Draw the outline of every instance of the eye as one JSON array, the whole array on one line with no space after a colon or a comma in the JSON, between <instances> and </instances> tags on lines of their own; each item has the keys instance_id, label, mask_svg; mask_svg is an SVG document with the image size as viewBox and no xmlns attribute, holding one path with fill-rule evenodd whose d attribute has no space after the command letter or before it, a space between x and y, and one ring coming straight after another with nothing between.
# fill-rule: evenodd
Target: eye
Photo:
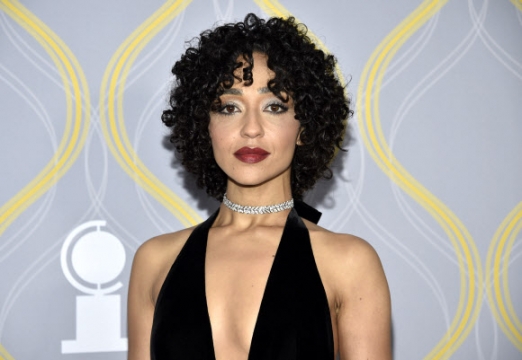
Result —
<instances>
[{"instance_id":1,"label":"eye","mask_svg":"<svg viewBox=\"0 0 522 360\"><path fill-rule=\"evenodd\" d=\"M234 113L238 113L239 111L238 107L234 104L230 103L225 103L218 111L219 113L225 115L233 115Z\"/></svg>"},{"instance_id":2,"label":"eye","mask_svg":"<svg viewBox=\"0 0 522 360\"><path fill-rule=\"evenodd\" d=\"M271 113L279 114L288 111L288 107L285 105L281 103L277 102L273 103L268 104L265 108L265 111L267 111Z\"/></svg>"}]
</instances>

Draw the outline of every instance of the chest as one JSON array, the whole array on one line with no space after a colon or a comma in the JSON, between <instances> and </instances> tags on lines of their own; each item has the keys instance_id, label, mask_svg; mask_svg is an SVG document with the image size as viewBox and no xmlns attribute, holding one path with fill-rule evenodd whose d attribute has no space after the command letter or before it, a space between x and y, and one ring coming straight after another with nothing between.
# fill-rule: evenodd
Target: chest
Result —
<instances>
[{"instance_id":1,"label":"chest","mask_svg":"<svg viewBox=\"0 0 522 360\"><path fill-rule=\"evenodd\" d=\"M333 358L334 342L328 300L313 256L308 232L296 214L291 213L280 241L266 242L254 251L247 246L241 247L214 246L208 232L210 221L196 229L188 240L166 278L156 305L151 340L151 358L155 360L176 358L191 359L244 359L255 360L324 359Z\"/></svg>"},{"instance_id":2,"label":"chest","mask_svg":"<svg viewBox=\"0 0 522 360\"><path fill-rule=\"evenodd\" d=\"M207 247L205 266L205 291L210 321L212 325L212 332L216 354L216 358L220 359L220 354L242 353L247 354L250 347L259 312L277 250L278 242L264 241L244 243L239 244L232 242L224 244L218 240L214 241L210 238Z\"/></svg>"}]
</instances>

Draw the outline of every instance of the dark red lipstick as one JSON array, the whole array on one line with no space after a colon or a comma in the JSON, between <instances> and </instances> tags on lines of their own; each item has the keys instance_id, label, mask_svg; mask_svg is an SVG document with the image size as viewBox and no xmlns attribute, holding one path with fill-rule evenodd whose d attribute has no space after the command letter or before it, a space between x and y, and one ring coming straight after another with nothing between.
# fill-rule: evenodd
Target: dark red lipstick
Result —
<instances>
[{"instance_id":1,"label":"dark red lipstick","mask_svg":"<svg viewBox=\"0 0 522 360\"><path fill-rule=\"evenodd\" d=\"M236 158L243 162L251 164L257 163L262 161L271 154L265 150L261 148L255 148L243 147L235 152L234 154Z\"/></svg>"}]
</instances>

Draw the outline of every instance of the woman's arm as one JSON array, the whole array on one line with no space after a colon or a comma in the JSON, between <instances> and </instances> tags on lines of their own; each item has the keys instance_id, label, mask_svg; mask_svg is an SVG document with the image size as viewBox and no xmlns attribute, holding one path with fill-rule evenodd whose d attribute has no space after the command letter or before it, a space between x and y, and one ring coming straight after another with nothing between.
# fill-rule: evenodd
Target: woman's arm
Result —
<instances>
[{"instance_id":1,"label":"woman's arm","mask_svg":"<svg viewBox=\"0 0 522 360\"><path fill-rule=\"evenodd\" d=\"M154 264L158 264L154 259L154 244L150 241L145 243L139 248L134 257L131 273L128 297L127 322L128 326L128 360L150 360L150 340L154 308L152 292L155 274Z\"/></svg>"},{"instance_id":2,"label":"woman's arm","mask_svg":"<svg viewBox=\"0 0 522 360\"><path fill-rule=\"evenodd\" d=\"M177 256L194 228L189 228L177 232L159 236L151 239L142 244L135 254L131 272L128 299L128 339L129 343L128 360L150 360L150 339L156 299L167 274Z\"/></svg>"},{"instance_id":3,"label":"woman's arm","mask_svg":"<svg viewBox=\"0 0 522 360\"><path fill-rule=\"evenodd\" d=\"M391 343L391 320L390 297L387 281L379 258L374 249L364 240L350 236L350 243L349 250L341 264L341 276L339 281L340 297L340 305L337 317L340 356L341 360L392 360Z\"/></svg>"}]
</instances>

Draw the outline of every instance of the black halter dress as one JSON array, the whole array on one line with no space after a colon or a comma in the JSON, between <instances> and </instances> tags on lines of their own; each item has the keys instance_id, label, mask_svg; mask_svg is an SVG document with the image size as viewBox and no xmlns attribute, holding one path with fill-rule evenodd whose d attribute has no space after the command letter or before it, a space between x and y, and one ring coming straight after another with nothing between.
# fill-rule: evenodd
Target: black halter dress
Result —
<instances>
[{"instance_id":1,"label":"black halter dress","mask_svg":"<svg viewBox=\"0 0 522 360\"><path fill-rule=\"evenodd\" d=\"M310 242L309 233L297 212L312 221L317 222L320 216L319 212L303 203L299 203L289 214L269 275L254 329L248 360L334 360L334 347L331 320L327 297L316 266ZM151 360L215 360L214 348L205 292L205 258L208 233L217 216L217 211L207 220L195 228L172 266L160 291L155 309L151 337Z\"/></svg>"}]
</instances>

